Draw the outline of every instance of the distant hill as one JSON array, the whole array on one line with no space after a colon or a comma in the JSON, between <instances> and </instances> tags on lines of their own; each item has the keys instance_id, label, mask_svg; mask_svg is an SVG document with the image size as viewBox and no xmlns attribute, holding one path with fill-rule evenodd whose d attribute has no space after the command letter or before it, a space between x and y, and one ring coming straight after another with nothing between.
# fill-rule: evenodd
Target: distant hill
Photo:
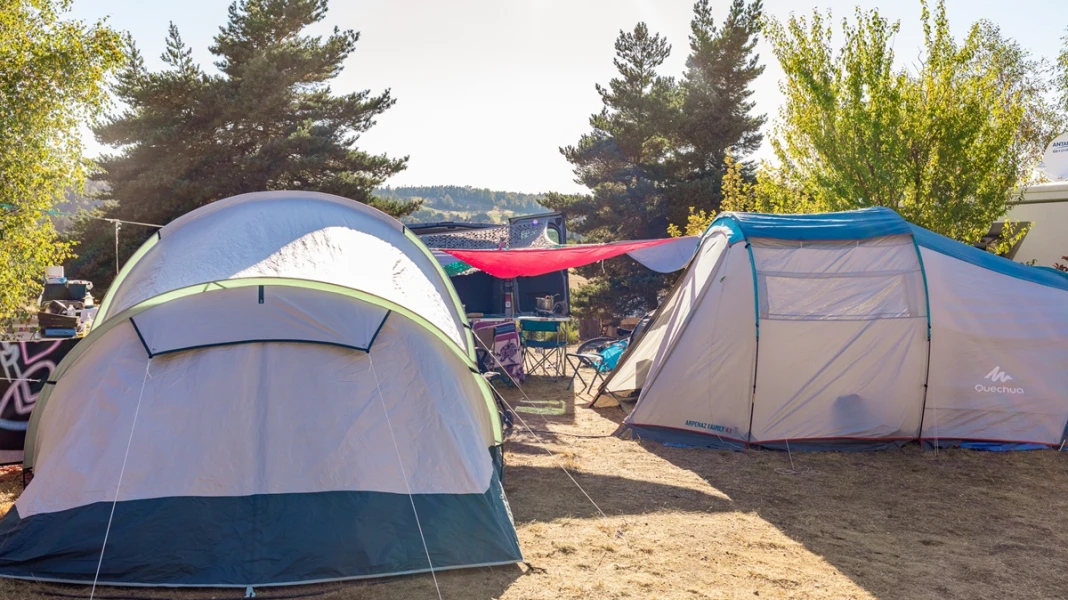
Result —
<instances>
[{"instance_id":1,"label":"distant hill","mask_svg":"<svg viewBox=\"0 0 1068 600\"><path fill-rule=\"evenodd\" d=\"M401 200L423 199L422 208L401 220L410 223L424 222L463 221L481 223L503 223L514 216L549 212L538 202L544 195L490 190L468 186L416 186L394 187L387 186L375 189L375 195L386 199ZM53 217L56 228L62 233L69 229L73 220L70 216L82 209L90 210L102 206L102 201L92 197L105 190L107 186L100 182L88 181L84 193L68 192L64 200L56 204L55 210L66 214Z\"/></svg>"},{"instance_id":2,"label":"distant hill","mask_svg":"<svg viewBox=\"0 0 1068 600\"><path fill-rule=\"evenodd\" d=\"M483 223L503 223L513 216L548 212L539 202L543 195L500 191L464 186L410 186L394 187L386 186L375 190L375 195L386 199L399 200L423 199L422 207L401 220L411 223L424 222L463 221Z\"/></svg>"}]
</instances>

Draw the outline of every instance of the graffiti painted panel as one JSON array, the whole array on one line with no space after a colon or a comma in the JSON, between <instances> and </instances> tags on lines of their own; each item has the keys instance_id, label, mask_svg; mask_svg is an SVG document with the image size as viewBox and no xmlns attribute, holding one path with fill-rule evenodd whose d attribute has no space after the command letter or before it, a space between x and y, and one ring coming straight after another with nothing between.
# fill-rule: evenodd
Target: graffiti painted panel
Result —
<instances>
[{"instance_id":1,"label":"graffiti painted panel","mask_svg":"<svg viewBox=\"0 0 1068 600\"><path fill-rule=\"evenodd\" d=\"M0 342L0 464L20 462L22 458L26 431L31 412L39 394L59 363L78 340L66 340L50 340L23 342Z\"/></svg>"}]
</instances>

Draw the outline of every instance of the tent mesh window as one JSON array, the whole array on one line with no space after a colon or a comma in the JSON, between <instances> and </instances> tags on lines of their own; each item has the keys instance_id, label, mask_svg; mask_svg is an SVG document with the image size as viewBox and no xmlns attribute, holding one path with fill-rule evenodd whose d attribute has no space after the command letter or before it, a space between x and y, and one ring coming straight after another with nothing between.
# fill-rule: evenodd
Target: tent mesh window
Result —
<instances>
[{"instance_id":1,"label":"tent mesh window","mask_svg":"<svg viewBox=\"0 0 1068 600\"><path fill-rule=\"evenodd\" d=\"M865 320L926 317L926 301L923 276L914 245L908 236L888 236L861 241L823 242L756 239L752 241L758 286L760 318L766 320Z\"/></svg>"}]
</instances>

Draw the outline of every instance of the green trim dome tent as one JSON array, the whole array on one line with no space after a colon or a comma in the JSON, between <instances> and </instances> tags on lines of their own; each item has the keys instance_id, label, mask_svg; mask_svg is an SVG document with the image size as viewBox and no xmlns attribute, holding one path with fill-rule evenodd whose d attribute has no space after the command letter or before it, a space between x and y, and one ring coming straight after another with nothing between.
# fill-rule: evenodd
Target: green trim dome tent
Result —
<instances>
[{"instance_id":1,"label":"green trim dome tent","mask_svg":"<svg viewBox=\"0 0 1068 600\"><path fill-rule=\"evenodd\" d=\"M358 202L319 193L267 192L235 196L200 208L163 227L125 265L105 299L95 328L61 363L37 403L27 435L26 467L34 470L32 482L0 524L0 576L64 582L164 586L255 586L305 583L511 563L523 560L501 482L501 423L489 388L475 367L473 340L452 287L430 252L398 221Z\"/></svg>"},{"instance_id":2,"label":"green trim dome tent","mask_svg":"<svg viewBox=\"0 0 1068 600\"><path fill-rule=\"evenodd\" d=\"M737 449L753 445L781 449L875 449L921 440L925 445L1019 449L1060 446L1065 438L1068 406L1068 276L1016 263L943 237L909 223L888 208L871 208L851 212L797 215L723 213L710 225L683 276L665 299L643 336L635 342L605 384L594 404L610 404L617 398L638 396L625 424L635 436L671 443Z\"/></svg>"}]
</instances>

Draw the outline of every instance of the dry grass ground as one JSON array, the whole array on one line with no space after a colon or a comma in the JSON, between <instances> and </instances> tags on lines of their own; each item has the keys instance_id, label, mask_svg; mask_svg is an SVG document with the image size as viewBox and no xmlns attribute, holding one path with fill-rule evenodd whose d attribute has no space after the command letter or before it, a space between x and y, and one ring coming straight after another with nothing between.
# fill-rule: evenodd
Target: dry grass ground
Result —
<instances>
[{"instance_id":1,"label":"dry grass ground","mask_svg":"<svg viewBox=\"0 0 1068 600\"><path fill-rule=\"evenodd\" d=\"M577 403L563 382L533 381L524 387L535 403L529 405L515 389L504 393L531 428L552 433L515 432L506 444L506 489L528 564L438 573L443 599L669 598L762 599L776 598L985 599L1068 598L1068 456L1052 452L996 454L966 451L922 452L916 448L876 453L829 453L794 455L794 471L785 452L734 453L669 447L602 436L613 433L623 415L619 409L590 410ZM322 592L323 599L436 599L432 577L424 575L373 582L259 590L260 599ZM239 590L107 590L105 596L195 599L242 597ZM87 594L83 588L0 581L0 598L55 598L42 593ZM0 475L0 492L9 503L18 490L18 471ZM602 517L560 467L564 465L608 517Z\"/></svg>"}]
</instances>

